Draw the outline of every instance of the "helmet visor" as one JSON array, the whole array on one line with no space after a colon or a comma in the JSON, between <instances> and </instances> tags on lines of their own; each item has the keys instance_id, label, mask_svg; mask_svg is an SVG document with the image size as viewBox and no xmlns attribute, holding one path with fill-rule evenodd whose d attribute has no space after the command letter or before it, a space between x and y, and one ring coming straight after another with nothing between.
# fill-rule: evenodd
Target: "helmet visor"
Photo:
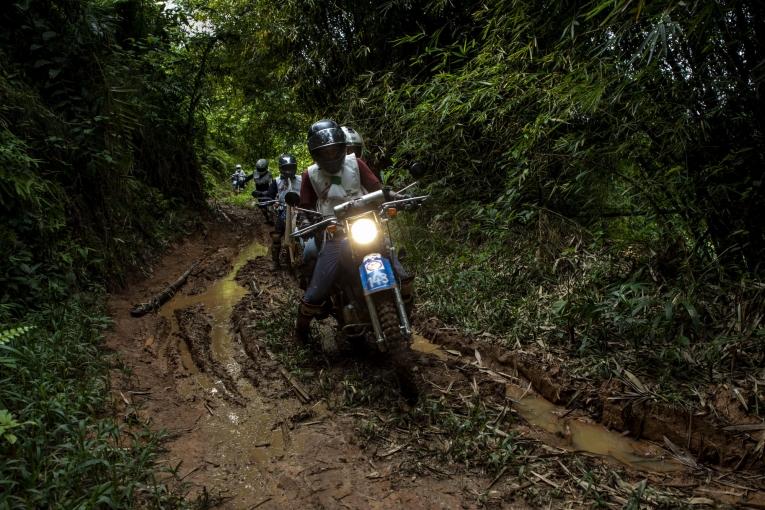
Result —
<instances>
[{"instance_id":1,"label":"helmet visor","mask_svg":"<svg viewBox=\"0 0 765 510\"><path fill-rule=\"evenodd\" d=\"M290 179L294 178L296 174L297 165L287 164L289 165L282 165L280 168L280 173L283 178Z\"/></svg>"},{"instance_id":2,"label":"helmet visor","mask_svg":"<svg viewBox=\"0 0 765 510\"><path fill-rule=\"evenodd\" d=\"M326 162L334 161L344 157L346 153L346 148L344 144L336 144L334 145L330 145L318 148L311 152L315 161L320 164Z\"/></svg>"}]
</instances>

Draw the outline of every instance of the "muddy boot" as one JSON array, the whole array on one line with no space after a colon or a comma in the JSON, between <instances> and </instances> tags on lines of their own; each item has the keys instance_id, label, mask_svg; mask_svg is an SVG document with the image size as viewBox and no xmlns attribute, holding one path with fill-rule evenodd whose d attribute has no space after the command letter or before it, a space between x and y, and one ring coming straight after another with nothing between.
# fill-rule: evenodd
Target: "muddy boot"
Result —
<instances>
[{"instance_id":1,"label":"muddy boot","mask_svg":"<svg viewBox=\"0 0 765 510\"><path fill-rule=\"evenodd\" d=\"M414 279L412 276L401 281L400 288L401 295L405 306L406 312L408 317L411 318L413 310L414 298Z\"/></svg>"},{"instance_id":2,"label":"muddy boot","mask_svg":"<svg viewBox=\"0 0 765 510\"><path fill-rule=\"evenodd\" d=\"M281 241L281 236L276 233L271 233L271 238L272 242L271 246L272 268L274 270L280 269Z\"/></svg>"},{"instance_id":3,"label":"muddy boot","mask_svg":"<svg viewBox=\"0 0 765 510\"><path fill-rule=\"evenodd\" d=\"M312 319L321 312L321 305L315 305L301 301L298 310L298 314L295 327L294 337L297 343L305 345L309 344L312 341L310 329L310 324Z\"/></svg>"}]
</instances>

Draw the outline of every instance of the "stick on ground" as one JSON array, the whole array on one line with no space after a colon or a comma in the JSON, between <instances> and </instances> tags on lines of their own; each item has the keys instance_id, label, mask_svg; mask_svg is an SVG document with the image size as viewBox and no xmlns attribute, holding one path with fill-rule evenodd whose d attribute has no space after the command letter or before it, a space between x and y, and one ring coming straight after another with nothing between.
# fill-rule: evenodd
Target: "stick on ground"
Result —
<instances>
[{"instance_id":1,"label":"stick on ground","mask_svg":"<svg viewBox=\"0 0 765 510\"><path fill-rule=\"evenodd\" d=\"M157 295L153 296L148 302L133 306L130 312L131 316L136 317L140 317L150 312L158 309L166 302L185 284L187 279L190 274L196 267L200 263L197 261L174 282Z\"/></svg>"}]
</instances>

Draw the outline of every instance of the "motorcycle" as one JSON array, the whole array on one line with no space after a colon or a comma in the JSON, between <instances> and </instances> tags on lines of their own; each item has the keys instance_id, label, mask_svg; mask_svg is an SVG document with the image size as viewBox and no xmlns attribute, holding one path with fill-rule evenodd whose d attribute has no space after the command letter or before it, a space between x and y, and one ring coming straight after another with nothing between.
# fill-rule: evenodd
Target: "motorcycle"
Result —
<instances>
[{"instance_id":1,"label":"motorcycle","mask_svg":"<svg viewBox=\"0 0 765 510\"><path fill-rule=\"evenodd\" d=\"M255 199L251 205L258 208L263 215L265 223L269 225L274 225L274 211L272 205L274 201L267 198L266 192L262 192L256 190L251 192L251 196Z\"/></svg>"},{"instance_id":2,"label":"motorcycle","mask_svg":"<svg viewBox=\"0 0 765 510\"><path fill-rule=\"evenodd\" d=\"M400 290L401 280L395 269L398 265L397 248L390 234L389 222L396 217L399 211L418 207L429 197L421 196L401 198L386 197L386 192L379 190L338 205L334 209L334 216L326 217L315 223L295 231L289 235L297 239L304 239L310 236L338 239L347 239L350 246L352 267L341 267L340 276L335 284L328 303L330 307L329 313L337 320L338 340L353 343L361 341L381 353L386 353L392 361L404 396L416 398L416 390L411 373L409 358L412 330L408 311Z\"/></svg>"},{"instance_id":3,"label":"motorcycle","mask_svg":"<svg viewBox=\"0 0 765 510\"><path fill-rule=\"evenodd\" d=\"M297 208L279 200L261 200L258 205L268 207L270 215L274 218L278 218L283 217L285 222L285 230L281 240L281 251L279 255L280 264L288 268L300 282L301 280L301 272L300 270L303 265L303 252L305 243L302 238L296 238L290 235L298 230L297 223ZM286 194L289 195L289 202L296 203L299 201L299 195L291 191ZM306 212L313 213L311 210Z\"/></svg>"},{"instance_id":4,"label":"motorcycle","mask_svg":"<svg viewBox=\"0 0 765 510\"><path fill-rule=\"evenodd\" d=\"M241 176L233 175L231 178L232 191L237 194L244 189L245 183L245 177Z\"/></svg>"}]
</instances>

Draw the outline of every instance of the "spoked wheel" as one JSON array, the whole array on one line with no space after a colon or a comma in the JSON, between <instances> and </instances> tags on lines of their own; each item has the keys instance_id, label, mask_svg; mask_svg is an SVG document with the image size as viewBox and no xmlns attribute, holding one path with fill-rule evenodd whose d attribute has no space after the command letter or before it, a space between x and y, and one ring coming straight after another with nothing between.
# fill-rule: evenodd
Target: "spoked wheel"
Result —
<instances>
[{"instance_id":1,"label":"spoked wheel","mask_svg":"<svg viewBox=\"0 0 765 510\"><path fill-rule=\"evenodd\" d=\"M414 405L418 401L419 393L412 370L413 364L413 357L409 348L410 339L400 331L399 320L395 305L387 295L386 298L377 302L376 306L381 327L387 341L390 359L397 377L401 393L410 405Z\"/></svg>"}]
</instances>

